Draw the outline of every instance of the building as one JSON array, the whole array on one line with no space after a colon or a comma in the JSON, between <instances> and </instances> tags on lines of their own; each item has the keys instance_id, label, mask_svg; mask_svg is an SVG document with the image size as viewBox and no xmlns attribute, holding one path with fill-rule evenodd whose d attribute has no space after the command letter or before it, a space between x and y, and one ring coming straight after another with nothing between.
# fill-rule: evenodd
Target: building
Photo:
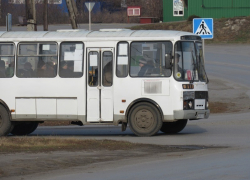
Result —
<instances>
[{"instance_id":1,"label":"building","mask_svg":"<svg viewBox=\"0 0 250 180\"><path fill-rule=\"evenodd\" d=\"M250 0L163 0L163 21L165 22L178 21L187 20L189 16L195 15L200 17L203 18L227 18L241 16L250 16Z\"/></svg>"}]
</instances>

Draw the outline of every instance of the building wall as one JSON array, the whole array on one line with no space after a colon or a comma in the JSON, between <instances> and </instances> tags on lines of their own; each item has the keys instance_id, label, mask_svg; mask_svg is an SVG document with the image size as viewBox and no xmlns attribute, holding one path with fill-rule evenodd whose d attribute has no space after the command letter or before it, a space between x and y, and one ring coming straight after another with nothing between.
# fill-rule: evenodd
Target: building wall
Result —
<instances>
[{"instance_id":1,"label":"building wall","mask_svg":"<svg viewBox=\"0 0 250 180\"><path fill-rule=\"evenodd\" d=\"M203 18L221 18L225 17L226 18L240 16L249 16L250 14L250 0L189 0L188 5L189 16L191 15L195 15L199 16Z\"/></svg>"},{"instance_id":2,"label":"building wall","mask_svg":"<svg viewBox=\"0 0 250 180\"><path fill-rule=\"evenodd\" d=\"M173 14L173 0L163 0L163 20L164 22L177 21L186 20L189 16L194 15L201 16L199 17L206 18L225 18L241 16L250 16L250 0L183 0L187 3L184 9L184 16L182 17L174 17Z\"/></svg>"}]
</instances>

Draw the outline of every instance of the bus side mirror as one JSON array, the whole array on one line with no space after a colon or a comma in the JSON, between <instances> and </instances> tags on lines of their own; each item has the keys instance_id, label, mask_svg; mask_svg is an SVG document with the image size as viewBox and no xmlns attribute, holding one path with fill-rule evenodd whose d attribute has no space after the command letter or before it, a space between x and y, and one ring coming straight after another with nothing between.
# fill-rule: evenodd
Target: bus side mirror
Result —
<instances>
[{"instance_id":1,"label":"bus side mirror","mask_svg":"<svg viewBox=\"0 0 250 180\"><path fill-rule=\"evenodd\" d=\"M172 59L170 54L166 54L165 57L165 68L167 69L171 69L172 67L172 60L170 59Z\"/></svg>"}]
</instances>

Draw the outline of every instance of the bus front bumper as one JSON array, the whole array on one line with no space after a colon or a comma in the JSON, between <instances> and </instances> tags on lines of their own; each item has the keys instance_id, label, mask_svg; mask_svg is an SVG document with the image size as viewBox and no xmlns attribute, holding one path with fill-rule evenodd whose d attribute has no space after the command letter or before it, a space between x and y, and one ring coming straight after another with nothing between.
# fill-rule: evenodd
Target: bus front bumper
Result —
<instances>
[{"instance_id":1,"label":"bus front bumper","mask_svg":"<svg viewBox=\"0 0 250 180\"><path fill-rule=\"evenodd\" d=\"M175 110L174 113L174 119L178 120L179 119L187 119L191 120L206 119L208 118L210 114L210 110L209 109L207 110Z\"/></svg>"}]
</instances>

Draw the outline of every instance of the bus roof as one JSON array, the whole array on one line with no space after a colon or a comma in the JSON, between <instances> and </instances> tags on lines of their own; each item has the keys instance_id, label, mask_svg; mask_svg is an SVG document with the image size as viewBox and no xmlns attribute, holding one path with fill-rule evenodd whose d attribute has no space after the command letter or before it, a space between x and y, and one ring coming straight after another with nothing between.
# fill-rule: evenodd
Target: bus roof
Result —
<instances>
[{"instance_id":1,"label":"bus roof","mask_svg":"<svg viewBox=\"0 0 250 180\"><path fill-rule=\"evenodd\" d=\"M166 30L140 30L118 29L101 29L98 31L92 31L84 30L78 29L80 30L68 30L46 31L10 31L8 32L4 31L0 31L0 38L18 38L22 39L37 38L37 39L42 38L56 38L60 39L62 38L64 39L68 37L71 38L82 38L80 37L89 38L99 38L126 37L148 37L163 38L161 37L172 38L179 37L185 35L194 35L193 33L180 31Z\"/></svg>"}]
</instances>

